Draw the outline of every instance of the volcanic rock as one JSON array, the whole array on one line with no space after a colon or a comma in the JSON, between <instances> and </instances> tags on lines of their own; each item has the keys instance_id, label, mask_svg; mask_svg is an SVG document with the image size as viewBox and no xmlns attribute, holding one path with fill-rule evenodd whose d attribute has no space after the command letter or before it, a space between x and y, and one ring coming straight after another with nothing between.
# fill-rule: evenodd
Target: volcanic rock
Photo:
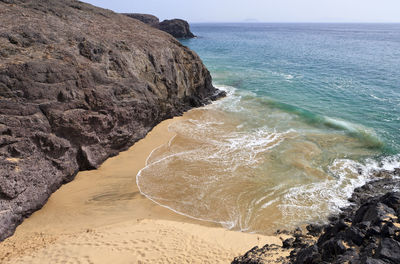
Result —
<instances>
[{"instance_id":1,"label":"volcanic rock","mask_svg":"<svg viewBox=\"0 0 400 264\"><path fill-rule=\"evenodd\" d=\"M158 17L149 14L131 13L122 13L125 15L132 18L142 21L142 22L151 26L155 28L158 28L160 22Z\"/></svg>"},{"instance_id":2,"label":"volcanic rock","mask_svg":"<svg viewBox=\"0 0 400 264\"><path fill-rule=\"evenodd\" d=\"M279 255L278 251L280 247L276 245L272 244L271 245L267 244L264 247L260 248L257 246L248 251L245 255L235 258L232 262L232 264L253 264L268 263L266 262L274 257L277 258L276 256ZM281 258L278 258L278 262L279 260Z\"/></svg>"},{"instance_id":3,"label":"volcanic rock","mask_svg":"<svg viewBox=\"0 0 400 264\"><path fill-rule=\"evenodd\" d=\"M195 36L190 30L189 22L181 19L177 19L165 20L160 23L158 18L155 16L147 14L131 13L122 13L125 15L134 19L140 20L140 21L153 27L161 30L170 34L176 38L183 39L194 38Z\"/></svg>"},{"instance_id":4,"label":"volcanic rock","mask_svg":"<svg viewBox=\"0 0 400 264\"><path fill-rule=\"evenodd\" d=\"M0 0L0 237L0 241L11 235L16 227L23 219L42 207L50 195L64 183L71 181L78 171L96 168L109 157L117 154L145 136L147 132L162 120L181 114L188 109L206 104L222 95L212 85L210 75L197 54L181 44L170 35L123 15L74 0Z\"/></svg>"},{"instance_id":5,"label":"volcanic rock","mask_svg":"<svg viewBox=\"0 0 400 264\"><path fill-rule=\"evenodd\" d=\"M190 30L190 28L189 23L181 19L174 19L170 20L166 20L162 21L159 25L159 29L168 33L177 38L186 38L184 39L190 38L194 38L195 36Z\"/></svg>"},{"instance_id":6,"label":"volcanic rock","mask_svg":"<svg viewBox=\"0 0 400 264\"><path fill-rule=\"evenodd\" d=\"M393 262L394 263L400 263L400 242L390 238L384 238L380 243L378 249L376 253L377 256L388 260Z\"/></svg>"},{"instance_id":7,"label":"volcanic rock","mask_svg":"<svg viewBox=\"0 0 400 264\"><path fill-rule=\"evenodd\" d=\"M321 232L321 226L313 225L307 226L308 236L296 231L292 232L293 238L289 238L283 241L282 250L291 248L290 257L281 263L312 264L322 263L381 264L394 264L400 263L400 222L399 218L400 198L400 192L387 191L400 188L400 178L384 176L385 178L373 181L355 190L350 200L354 204L342 209L341 214L331 216ZM264 248L261 252L258 248L251 250L243 256L235 258L234 263L254 263L261 264L272 249ZM308 235L319 236L317 242L310 239Z\"/></svg>"}]
</instances>

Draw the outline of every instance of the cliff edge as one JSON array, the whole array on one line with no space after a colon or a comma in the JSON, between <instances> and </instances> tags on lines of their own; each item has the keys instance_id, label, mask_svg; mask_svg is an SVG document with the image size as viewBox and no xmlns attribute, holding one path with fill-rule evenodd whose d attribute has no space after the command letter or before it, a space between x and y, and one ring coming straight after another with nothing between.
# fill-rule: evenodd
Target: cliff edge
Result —
<instances>
[{"instance_id":1,"label":"cliff edge","mask_svg":"<svg viewBox=\"0 0 400 264\"><path fill-rule=\"evenodd\" d=\"M161 30L170 34L176 38L181 39L185 39L197 37L191 32L189 23L186 21L181 19L177 19L165 20L159 23L159 19L155 16L147 14L133 13L125 13L123 14L134 19L140 20L140 21L153 27Z\"/></svg>"},{"instance_id":2,"label":"cliff edge","mask_svg":"<svg viewBox=\"0 0 400 264\"><path fill-rule=\"evenodd\" d=\"M132 13L124 13L124 15L139 20L144 23L149 25L155 28L158 28L159 22L160 24L159 18L153 15L148 14Z\"/></svg>"},{"instance_id":3,"label":"cliff edge","mask_svg":"<svg viewBox=\"0 0 400 264\"><path fill-rule=\"evenodd\" d=\"M190 108L200 106L223 95L212 86L210 74L196 54L169 35L123 15L74 0L0 0L0 92L0 241L11 235L16 227L23 219L42 207L52 193L64 183L71 181L78 171L97 168L107 158L117 154L145 136L147 132L162 120L178 115Z\"/></svg>"},{"instance_id":4,"label":"cliff edge","mask_svg":"<svg viewBox=\"0 0 400 264\"><path fill-rule=\"evenodd\" d=\"M196 36L190 31L190 27L187 21L180 19L173 19L171 20L166 20L162 21L159 25L159 29L168 33L177 38L193 38Z\"/></svg>"}]
</instances>

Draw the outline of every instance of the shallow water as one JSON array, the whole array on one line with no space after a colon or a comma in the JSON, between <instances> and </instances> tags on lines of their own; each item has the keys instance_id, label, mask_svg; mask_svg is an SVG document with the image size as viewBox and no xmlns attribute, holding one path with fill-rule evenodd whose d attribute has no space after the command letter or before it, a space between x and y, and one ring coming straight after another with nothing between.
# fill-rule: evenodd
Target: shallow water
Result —
<instances>
[{"instance_id":1,"label":"shallow water","mask_svg":"<svg viewBox=\"0 0 400 264\"><path fill-rule=\"evenodd\" d=\"M229 93L228 97L204 108L192 110L187 114L188 118L171 125L170 129L177 134L169 143L153 151L147 161L147 166L137 175L137 182L141 192L154 201L175 211L196 218L220 223L229 228L243 231L268 233L283 226L287 228L310 222L323 222L329 214L348 204L346 200L351 194L354 188L371 179L371 171L378 169L392 169L399 165L400 95L399 91L400 77L394 73L400 72L400 25L345 25L213 24L201 24L192 26L199 38L183 42L198 52L213 75L215 84Z\"/></svg>"}]
</instances>

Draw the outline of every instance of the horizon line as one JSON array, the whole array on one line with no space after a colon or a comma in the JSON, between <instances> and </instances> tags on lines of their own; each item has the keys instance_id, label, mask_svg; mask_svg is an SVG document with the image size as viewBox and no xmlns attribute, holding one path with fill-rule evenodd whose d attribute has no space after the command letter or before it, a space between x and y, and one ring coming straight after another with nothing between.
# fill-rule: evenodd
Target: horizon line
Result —
<instances>
[{"instance_id":1,"label":"horizon line","mask_svg":"<svg viewBox=\"0 0 400 264\"><path fill-rule=\"evenodd\" d=\"M308 21L303 22L295 21L189 21L189 23L198 24L205 23L203 24L212 23L216 24L218 23L222 24L226 23L247 24L264 24L268 23L273 24L400 24L400 21L392 22L381 22L383 21L376 22L358 21L360 22L354 21L345 21L341 22L337 21Z\"/></svg>"}]
</instances>

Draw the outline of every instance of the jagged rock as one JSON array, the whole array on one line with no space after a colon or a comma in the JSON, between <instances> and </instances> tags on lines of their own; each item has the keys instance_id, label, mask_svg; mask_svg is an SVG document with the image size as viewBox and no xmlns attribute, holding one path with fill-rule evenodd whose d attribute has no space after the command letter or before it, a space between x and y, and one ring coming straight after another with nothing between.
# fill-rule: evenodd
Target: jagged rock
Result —
<instances>
[{"instance_id":1,"label":"jagged rock","mask_svg":"<svg viewBox=\"0 0 400 264\"><path fill-rule=\"evenodd\" d=\"M388 193L382 197L381 201L385 204L393 209L393 210L398 211L400 208L400 193L388 192L390 193Z\"/></svg>"},{"instance_id":2,"label":"jagged rock","mask_svg":"<svg viewBox=\"0 0 400 264\"><path fill-rule=\"evenodd\" d=\"M282 249L292 248L288 261L284 263L308 264L331 263L340 264L344 263L357 264L389 264L400 263L400 221L398 216L400 205L400 192L394 192L390 190L399 188L400 184L400 179L391 177L385 177L385 178L373 181L355 190L350 200L355 203L343 209L340 214L329 217L329 223L323 226L307 225L308 235L312 235L319 232L322 226L324 228L316 242L311 239L297 230L293 234L295 238L290 238L283 241ZM268 254L268 250L261 254L259 250L257 257L252 260L262 259L262 254ZM252 263L264 263L256 261Z\"/></svg>"},{"instance_id":3,"label":"jagged rock","mask_svg":"<svg viewBox=\"0 0 400 264\"><path fill-rule=\"evenodd\" d=\"M391 222L388 222L384 223L381 229L382 235L386 237L390 237L395 235L396 232L399 232L400 229L397 227Z\"/></svg>"},{"instance_id":4,"label":"jagged rock","mask_svg":"<svg viewBox=\"0 0 400 264\"><path fill-rule=\"evenodd\" d=\"M261 248L257 246L248 251L245 255L235 258L232 262L232 264L262 264L267 263L268 259L275 254L279 254L275 251L281 247L278 246L273 244L268 246L268 244Z\"/></svg>"},{"instance_id":5,"label":"jagged rock","mask_svg":"<svg viewBox=\"0 0 400 264\"><path fill-rule=\"evenodd\" d=\"M171 20L166 20L162 21L159 25L159 29L164 31L168 33L177 38L194 38L195 36L190 30L189 23L181 19L173 19Z\"/></svg>"},{"instance_id":6,"label":"jagged rock","mask_svg":"<svg viewBox=\"0 0 400 264\"><path fill-rule=\"evenodd\" d=\"M384 204L379 202L376 203L374 202L371 203L367 203L360 207L360 208L356 213L353 220L353 223L357 224L356 223L368 221L374 224L381 222L390 217L395 215L395 211L391 208Z\"/></svg>"},{"instance_id":7,"label":"jagged rock","mask_svg":"<svg viewBox=\"0 0 400 264\"><path fill-rule=\"evenodd\" d=\"M144 23L156 28L158 28L160 22L158 17L157 17L153 15L148 14L132 13L123 13L123 14L135 19L142 21Z\"/></svg>"},{"instance_id":8,"label":"jagged rock","mask_svg":"<svg viewBox=\"0 0 400 264\"><path fill-rule=\"evenodd\" d=\"M319 233L320 235L323 229L323 226L321 225L313 224L309 224L311 225L307 225L306 229L307 229L309 235L314 236L314 237L319 235Z\"/></svg>"},{"instance_id":9,"label":"jagged rock","mask_svg":"<svg viewBox=\"0 0 400 264\"><path fill-rule=\"evenodd\" d=\"M146 135L149 130L162 120L180 114L193 107L202 105L222 95L212 86L210 74L196 54L182 45L173 37L138 21L116 13L74 0L0 0L0 195L0 240L10 236L21 221L43 205L51 194L62 184L72 180L79 170L97 168L104 160L127 148Z\"/></svg>"},{"instance_id":10,"label":"jagged rock","mask_svg":"<svg viewBox=\"0 0 400 264\"><path fill-rule=\"evenodd\" d=\"M380 243L376 253L376 256L387 260L392 261L392 263L400 263L400 242L390 238L384 238Z\"/></svg>"},{"instance_id":11,"label":"jagged rock","mask_svg":"<svg viewBox=\"0 0 400 264\"><path fill-rule=\"evenodd\" d=\"M371 227L367 229L367 234L365 234L369 237L371 237L378 236L381 232L381 227L379 226L371 226Z\"/></svg>"},{"instance_id":12,"label":"jagged rock","mask_svg":"<svg viewBox=\"0 0 400 264\"><path fill-rule=\"evenodd\" d=\"M346 250L346 248L344 245L342 240L341 239L331 238L331 239L325 242L321 245L321 254L323 259L327 261L333 259L339 255L343 254Z\"/></svg>"},{"instance_id":13,"label":"jagged rock","mask_svg":"<svg viewBox=\"0 0 400 264\"><path fill-rule=\"evenodd\" d=\"M322 261L320 253L319 254L318 249L316 245L308 247L297 254L297 258L295 262L293 263L298 264L306 264L321 263Z\"/></svg>"},{"instance_id":14,"label":"jagged rock","mask_svg":"<svg viewBox=\"0 0 400 264\"><path fill-rule=\"evenodd\" d=\"M349 201L353 203L355 207L359 206L367 202L373 197L386 194L386 193L390 192L394 189L399 189L400 187L400 181L393 180L390 176L390 178L384 178L367 183L364 185L360 187L355 189Z\"/></svg>"},{"instance_id":15,"label":"jagged rock","mask_svg":"<svg viewBox=\"0 0 400 264\"><path fill-rule=\"evenodd\" d=\"M364 260L366 261L360 262L358 263L373 264L386 264L388 263L382 260L372 258L368 257Z\"/></svg>"},{"instance_id":16,"label":"jagged rock","mask_svg":"<svg viewBox=\"0 0 400 264\"><path fill-rule=\"evenodd\" d=\"M332 221L335 224L327 225L324 229L324 231L319 238L317 242L318 246L320 246L320 247L326 242L332 238L335 237L337 237L339 234L344 236L344 232L343 231L349 226L342 220L344 219L336 219Z\"/></svg>"},{"instance_id":17,"label":"jagged rock","mask_svg":"<svg viewBox=\"0 0 400 264\"><path fill-rule=\"evenodd\" d=\"M282 243L282 247L285 248L289 248L293 247L293 245L295 241L295 239L293 238L287 238L289 239L285 239Z\"/></svg>"},{"instance_id":18,"label":"jagged rock","mask_svg":"<svg viewBox=\"0 0 400 264\"><path fill-rule=\"evenodd\" d=\"M181 19L177 19L165 20L159 23L159 19L155 16L147 14L131 13L123 13L127 16L138 20L153 27L161 30L170 34L176 38L182 38L184 39L193 38L196 36L190 31L190 27L187 21Z\"/></svg>"},{"instance_id":19,"label":"jagged rock","mask_svg":"<svg viewBox=\"0 0 400 264\"><path fill-rule=\"evenodd\" d=\"M347 239L352 241L355 244L359 246L363 243L363 240L366 234L366 230L364 229L360 229L354 226L349 228L344 232L346 233L346 237Z\"/></svg>"}]
</instances>

